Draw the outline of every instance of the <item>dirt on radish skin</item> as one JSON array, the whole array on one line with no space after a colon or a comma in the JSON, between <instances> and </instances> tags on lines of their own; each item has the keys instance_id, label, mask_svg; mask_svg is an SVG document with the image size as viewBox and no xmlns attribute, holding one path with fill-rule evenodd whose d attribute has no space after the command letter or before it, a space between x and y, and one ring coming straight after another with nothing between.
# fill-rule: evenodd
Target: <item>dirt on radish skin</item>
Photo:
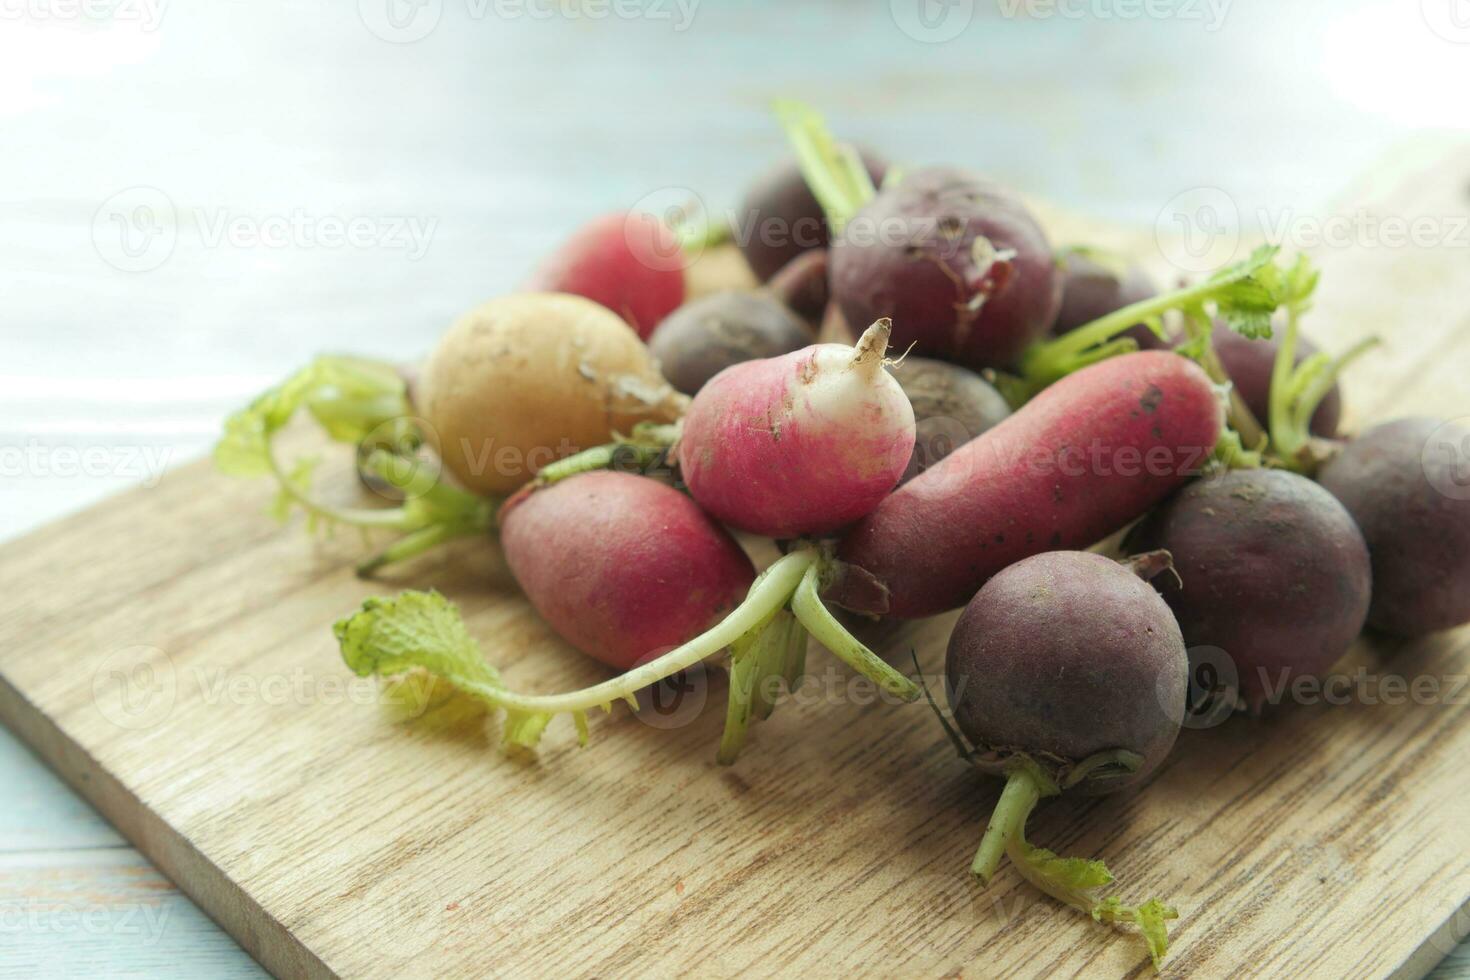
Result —
<instances>
[{"instance_id":1,"label":"dirt on radish skin","mask_svg":"<svg viewBox=\"0 0 1470 980\"><path fill-rule=\"evenodd\" d=\"M1060 298L1060 279L1050 246L1040 226L1017 198L999 187L963 170L935 167L908 172L896 185L882 189L852 216L830 250L832 293L849 324L867 324L882 316L893 318L893 347L958 363L975 369L1008 366L1055 322Z\"/></svg>"},{"instance_id":2,"label":"dirt on radish skin","mask_svg":"<svg viewBox=\"0 0 1470 980\"><path fill-rule=\"evenodd\" d=\"M1427 418L1406 418L1378 425L1350 441L1318 474L1322 486L1344 504L1364 535L1372 567L1372 597L1368 620L1373 627L1401 636L1415 637L1470 622L1470 495L1465 494L1465 453L1470 444L1470 429Z\"/></svg>"},{"instance_id":3,"label":"dirt on radish skin","mask_svg":"<svg viewBox=\"0 0 1470 980\"><path fill-rule=\"evenodd\" d=\"M1173 557L1179 581L1163 575L1154 581L1175 613L1188 646L1222 649L1234 666L1241 698L1254 709L1298 678L1318 676L1331 668L1361 631L1368 609L1371 579L1368 549L1350 514L1329 492L1303 476L1276 469L1248 469L1229 472L1189 484L1160 506L1128 534L1124 548L1131 553L1165 548Z\"/></svg>"},{"instance_id":4,"label":"dirt on radish skin","mask_svg":"<svg viewBox=\"0 0 1470 980\"><path fill-rule=\"evenodd\" d=\"M823 595L856 612L916 619L964 605L993 574L1024 558L1045 551L1088 547L1131 522L1200 470L1220 437L1224 417L1217 390L1197 364L1171 352L1136 352L1094 364L1052 385L1020 410L889 495L841 540L837 555L843 566Z\"/></svg>"},{"instance_id":5,"label":"dirt on radish skin","mask_svg":"<svg viewBox=\"0 0 1470 980\"><path fill-rule=\"evenodd\" d=\"M596 218L579 228L526 279L521 291L541 293L567 293L591 299L618 314L636 330L640 338L646 339L657 324L684 301L686 260L679 239L671 229L653 215L636 212L616 212Z\"/></svg>"},{"instance_id":6,"label":"dirt on radish skin","mask_svg":"<svg viewBox=\"0 0 1470 980\"><path fill-rule=\"evenodd\" d=\"M681 473L695 499L716 518L739 529L778 539L833 532L867 514L897 483L914 450L914 411L899 385L883 368L890 325L882 320L867 331L856 347L823 343L780 357L738 364L723 371L701 389L684 417L678 448Z\"/></svg>"},{"instance_id":7,"label":"dirt on radish skin","mask_svg":"<svg viewBox=\"0 0 1470 980\"><path fill-rule=\"evenodd\" d=\"M1132 772L1107 771L1082 780L1075 791L1092 794L1111 792L1144 780L1171 750L1184 717L1189 665L1179 626L1158 593L1125 565L1094 553L1061 551L1037 555L1012 565L988 581L962 613L949 642L946 672L956 723L981 756L997 764L1022 752L1060 783L1079 762L1102 752L1121 749L1139 757Z\"/></svg>"},{"instance_id":8,"label":"dirt on radish skin","mask_svg":"<svg viewBox=\"0 0 1470 980\"><path fill-rule=\"evenodd\" d=\"M545 488L528 488L507 502L500 515L501 540L509 568L534 606L555 631L582 652L620 670L627 670L696 636L729 613L746 595L756 574L751 562L731 536L685 495L652 479L604 471L581 474Z\"/></svg>"}]
</instances>

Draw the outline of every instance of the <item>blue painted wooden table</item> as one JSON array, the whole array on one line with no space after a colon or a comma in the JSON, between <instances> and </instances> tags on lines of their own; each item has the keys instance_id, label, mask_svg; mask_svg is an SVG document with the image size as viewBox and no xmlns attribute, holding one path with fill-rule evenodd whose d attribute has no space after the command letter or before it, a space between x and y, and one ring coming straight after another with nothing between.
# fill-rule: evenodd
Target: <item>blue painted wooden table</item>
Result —
<instances>
[{"instance_id":1,"label":"blue painted wooden table","mask_svg":"<svg viewBox=\"0 0 1470 980\"><path fill-rule=\"evenodd\" d=\"M617 3L471 0L262 0L248 4L166 5L160 0L124 0L94 8L7 4L0 29L0 421L0 535L10 537L206 449L224 411L322 348L406 357L425 349L454 313L513 284L534 256L582 218L682 188L697 188L712 209L730 206L753 171L780 152L780 137L763 108L772 95L797 94L825 108L838 129L905 160L962 162L1065 206L1117 221L1153 225L1181 192L1220 188L1245 223L1266 223L1324 200L1416 129L1468 128L1470 31L1443 3L1065 0L897 0L867 4L629 0ZM3 730L0 737L0 976L256 976L261 969ZM1464 946L1436 975L1470 977ZM159 237L149 219L167 212L173 232Z\"/></svg>"}]
</instances>

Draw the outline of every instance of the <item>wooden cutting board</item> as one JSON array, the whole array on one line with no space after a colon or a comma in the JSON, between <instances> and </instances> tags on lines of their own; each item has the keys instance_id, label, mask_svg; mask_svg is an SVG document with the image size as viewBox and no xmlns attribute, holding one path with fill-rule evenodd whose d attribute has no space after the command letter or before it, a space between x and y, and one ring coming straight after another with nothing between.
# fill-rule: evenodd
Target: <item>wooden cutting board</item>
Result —
<instances>
[{"instance_id":1,"label":"wooden cutting board","mask_svg":"<svg viewBox=\"0 0 1470 980\"><path fill-rule=\"evenodd\" d=\"M540 625L483 542L467 542L374 584L352 576L363 545L350 533L323 544L264 515L268 487L222 479L201 462L0 549L0 716L272 972L285 977L761 974L938 976L1129 975L1150 972L1140 940L1086 921L1030 890L1009 869L985 890L965 870L998 790L957 760L925 705L883 705L824 652L814 652L801 702L782 704L730 769L713 763L725 692L717 670L671 719L624 711L594 719L591 746L579 750L566 719L554 723L536 760L502 756L483 716L455 701L410 724L391 724L372 704L375 689L343 668L328 627L370 595L432 585L456 599L511 685L544 691L583 685L606 676ZM1282 706L1263 717L1185 733L1170 761L1146 789L1099 800L1050 801L1033 817L1030 838L1055 850L1106 858L1125 897L1166 896L1181 909L1165 974L1420 975L1470 932L1469 630L1417 642L1361 641L1340 669L1370 678L1434 679L1438 696ZM1465 244L1392 247L1369 239L1350 247L1315 249L1325 280L1309 332L1333 350L1376 331L1388 343L1347 382L1353 422L1407 413L1470 414L1470 254ZM1330 215L1437 219L1444 231L1466 214L1470 152L1431 161L1409 156ZM1043 210L1057 241L1095 241L1158 257L1152 231L1125 233ZM939 671L950 616L882 640L895 657L914 645L927 674Z\"/></svg>"}]
</instances>

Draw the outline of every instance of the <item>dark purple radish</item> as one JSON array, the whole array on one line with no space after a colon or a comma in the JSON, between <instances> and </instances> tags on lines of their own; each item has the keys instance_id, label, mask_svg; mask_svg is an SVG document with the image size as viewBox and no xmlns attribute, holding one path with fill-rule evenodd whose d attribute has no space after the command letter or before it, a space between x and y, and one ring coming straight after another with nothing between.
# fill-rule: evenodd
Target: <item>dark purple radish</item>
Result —
<instances>
[{"instance_id":1,"label":"dark purple radish","mask_svg":"<svg viewBox=\"0 0 1470 980\"><path fill-rule=\"evenodd\" d=\"M1162 577L1155 581L1178 620L1188 646L1221 650L1234 666L1240 698L1256 712L1298 678L1321 676L1339 660L1363 627L1370 600L1371 577L1368 548L1351 515L1329 492L1303 476L1276 469L1243 469L1188 484L1135 527L1124 542L1130 553L1168 549L1178 572L1178 581Z\"/></svg>"},{"instance_id":2,"label":"dark purple radish","mask_svg":"<svg viewBox=\"0 0 1470 980\"><path fill-rule=\"evenodd\" d=\"M876 190L850 149L836 144L819 115L802 104L782 99L776 109L808 183L835 231L829 257L832 296L849 324L860 325L885 317L893 319L895 347L977 368L1010 366L1054 322L1060 298L1060 279L1051 248L1038 222L1014 195L968 171L943 166L905 172L901 179Z\"/></svg>"},{"instance_id":3,"label":"dark purple radish","mask_svg":"<svg viewBox=\"0 0 1470 980\"><path fill-rule=\"evenodd\" d=\"M849 323L867 323L878 317L891 317L895 325L894 346L976 368L1010 366L1054 322L1059 300L1059 278L1044 231L1018 199L997 185L964 170L935 167L908 172L896 185L880 191L850 218L830 249L831 291Z\"/></svg>"},{"instance_id":4,"label":"dark purple radish","mask_svg":"<svg viewBox=\"0 0 1470 980\"><path fill-rule=\"evenodd\" d=\"M759 281L765 282L804 251L827 248L830 240L828 222L821 206L809 188L796 161L787 158L772 168L751 187L743 200L735 225L735 240ZM859 152L869 178L875 186L882 183L887 165L877 154L864 150Z\"/></svg>"},{"instance_id":5,"label":"dark purple radish","mask_svg":"<svg viewBox=\"0 0 1470 980\"><path fill-rule=\"evenodd\" d=\"M649 347L665 378L676 389L691 396L723 370L735 364L787 354L812 344L815 338L811 327L770 292L763 291L729 291L712 294L681 306L662 321L650 337Z\"/></svg>"},{"instance_id":6,"label":"dark purple radish","mask_svg":"<svg viewBox=\"0 0 1470 980\"><path fill-rule=\"evenodd\" d=\"M1058 258L1062 279L1060 308L1051 330L1053 335L1060 335L1128 306L1155 297L1158 292L1152 280L1142 268L1136 265L1118 265L1091 257L1083 249L1064 251ZM1140 322L1117 335L1133 339L1140 349L1165 349L1170 345L1146 325Z\"/></svg>"},{"instance_id":7,"label":"dark purple radish","mask_svg":"<svg viewBox=\"0 0 1470 980\"><path fill-rule=\"evenodd\" d=\"M1262 425L1270 424L1270 391L1274 366L1280 343L1274 339L1250 339L1218 324L1213 333L1213 346L1222 366L1251 412ZM1311 416L1310 433L1321 438L1334 438L1337 433L1341 410L1341 395L1337 385L1333 385ZM1304 337L1297 336L1295 363L1299 365L1318 351L1317 347Z\"/></svg>"},{"instance_id":8,"label":"dark purple radish","mask_svg":"<svg viewBox=\"0 0 1470 980\"><path fill-rule=\"evenodd\" d=\"M1349 442L1319 473L1320 484L1342 502L1362 531L1372 563L1372 598L1367 621L1376 628L1399 636L1414 637L1470 622L1470 426L1424 418L1406 418L1378 425Z\"/></svg>"},{"instance_id":9,"label":"dark purple radish","mask_svg":"<svg viewBox=\"0 0 1470 980\"><path fill-rule=\"evenodd\" d=\"M1007 780L971 869L987 884L1006 854L1025 878L1050 895L1102 921L1135 923L1144 931L1156 963L1166 950L1165 920L1178 914L1155 900L1133 908L1097 893L1113 879L1100 864L1062 859L1025 841L1025 823L1039 799L1063 793L1098 795L1133 786L1146 778L1170 753L1185 715L1189 667L1183 637L1168 607L1143 577L1167 569L1168 555L1143 556L1135 563L1119 563L1089 552L1057 551L1026 558L992 577L964 609L949 642L945 671L955 723L970 744L960 749L978 768Z\"/></svg>"},{"instance_id":10,"label":"dark purple radish","mask_svg":"<svg viewBox=\"0 0 1470 980\"><path fill-rule=\"evenodd\" d=\"M914 411L916 430L914 452L900 482L905 482L923 472L962 445L993 427L1011 414L1010 407L997 390L977 374L961 366L909 355L890 370L908 397Z\"/></svg>"}]
</instances>

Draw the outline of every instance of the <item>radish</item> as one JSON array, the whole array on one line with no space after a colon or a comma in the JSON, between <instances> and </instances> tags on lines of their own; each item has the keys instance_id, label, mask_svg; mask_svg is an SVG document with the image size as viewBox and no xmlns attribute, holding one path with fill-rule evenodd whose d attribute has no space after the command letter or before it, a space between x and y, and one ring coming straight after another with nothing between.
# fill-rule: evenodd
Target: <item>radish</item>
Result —
<instances>
[{"instance_id":1,"label":"radish","mask_svg":"<svg viewBox=\"0 0 1470 980\"><path fill-rule=\"evenodd\" d=\"M1011 414L1009 405L997 390L977 374L957 365L909 355L892 372L913 407L916 423L916 437L914 451L902 478L905 482L932 466L963 444L993 427Z\"/></svg>"},{"instance_id":2,"label":"radish","mask_svg":"<svg viewBox=\"0 0 1470 980\"><path fill-rule=\"evenodd\" d=\"M781 101L776 108L807 179L835 231L830 258L832 297L850 324L863 324L885 316L895 323L894 345L976 368L1007 366L1052 325L1058 309L1060 281L1051 249L1037 221L1015 197L975 175L953 168L927 168L908 172L878 192L849 150L837 147L817 113L792 101Z\"/></svg>"},{"instance_id":3,"label":"radish","mask_svg":"<svg viewBox=\"0 0 1470 980\"><path fill-rule=\"evenodd\" d=\"M678 235L655 216L640 212L616 212L597 217L577 230L529 276L520 289L535 293L568 293L590 299L618 314L636 330L640 338L647 338L657 324L684 301L686 257Z\"/></svg>"},{"instance_id":4,"label":"radish","mask_svg":"<svg viewBox=\"0 0 1470 980\"><path fill-rule=\"evenodd\" d=\"M664 375L678 390L692 395L723 369L737 363L782 355L807 346L814 340L812 322L819 317L826 304L826 251L809 251L798 256L772 279L767 287L756 290L725 290L688 302L663 319L649 339L649 346Z\"/></svg>"},{"instance_id":5,"label":"radish","mask_svg":"<svg viewBox=\"0 0 1470 980\"><path fill-rule=\"evenodd\" d=\"M1019 560L1043 551L1087 547L1137 518L1198 471L1220 438L1223 420L1219 393L1199 366L1175 353L1152 351L1122 355L1081 370L1052 386L1015 414L966 444L886 498L842 539L826 597L856 612L905 618L922 617L964 605L991 576Z\"/></svg>"},{"instance_id":6,"label":"radish","mask_svg":"<svg viewBox=\"0 0 1470 980\"><path fill-rule=\"evenodd\" d=\"M787 307L812 326L819 324L830 301L828 276L829 256L827 250L812 250L800 254L780 270L767 282L767 289Z\"/></svg>"},{"instance_id":7,"label":"radish","mask_svg":"<svg viewBox=\"0 0 1470 980\"><path fill-rule=\"evenodd\" d=\"M737 528L765 536L786 539L810 538L834 532L870 512L896 485L912 455L915 436L913 409L898 383L883 369L890 324L882 319L866 330L855 347L821 343L784 356L732 365L698 391L681 422L675 448L680 475L694 499L714 517ZM913 700L919 689L855 638L826 609L818 595L832 569L829 546L806 541L772 566L751 591L750 608L743 607L710 632L723 638L731 620L747 623L732 651L732 679L727 727L718 759L727 764L739 753L750 721L764 718L771 708L762 695L809 634L892 696ZM538 479L545 484L610 464L612 447L601 447L545 468ZM646 667L681 670L682 654L677 651Z\"/></svg>"},{"instance_id":8,"label":"radish","mask_svg":"<svg viewBox=\"0 0 1470 980\"><path fill-rule=\"evenodd\" d=\"M1131 531L1124 545L1131 552L1168 549L1180 574L1178 581L1162 580L1160 587L1190 647L1212 647L1224 651L1234 665L1240 699L1255 712L1296 678L1318 676L1331 668L1361 631L1369 606L1371 576L1368 549L1351 515L1331 494L1307 478L1279 469L1242 469L1201 480L1184 487Z\"/></svg>"},{"instance_id":9,"label":"radish","mask_svg":"<svg viewBox=\"0 0 1470 980\"><path fill-rule=\"evenodd\" d=\"M459 318L439 342L422 372L420 410L427 421L430 440L460 484L483 495L505 495L517 489L553 460L603 443L643 422L667 422L676 419L686 401L665 383L645 346L628 326L603 307L577 295L522 293L496 298Z\"/></svg>"},{"instance_id":10,"label":"radish","mask_svg":"<svg viewBox=\"0 0 1470 980\"><path fill-rule=\"evenodd\" d=\"M1470 622L1470 477L1465 466L1470 454L1470 427L1426 418L1395 419L1371 429L1352 440L1318 473L1322 486L1342 502L1363 533L1372 567L1372 595L1367 622L1376 628L1399 636L1416 637Z\"/></svg>"},{"instance_id":11,"label":"radish","mask_svg":"<svg viewBox=\"0 0 1470 980\"><path fill-rule=\"evenodd\" d=\"M915 440L914 413L900 386L883 368L891 324L881 319L867 330L854 348L839 344L816 345L781 357L742 363L724 370L700 390L684 416L677 452L681 474L694 498L717 518L737 528L769 537L789 538L830 533L866 515L894 488L908 463Z\"/></svg>"},{"instance_id":12,"label":"radish","mask_svg":"<svg viewBox=\"0 0 1470 980\"><path fill-rule=\"evenodd\" d=\"M995 575L970 602L954 627L947 651L946 674L955 724L970 744L950 732L963 757L986 773L1005 776L1006 784L971 868L987 884L1007 853L1023 877L1051 896L1102 921L1134 923L1142 930L1157 967L1166 949L1165 921L1178 913L1155 900L1133 908L1096 893L1114 879L1101 862L1060 858L1025 841L1025 822L1039 799L1061 793L1104 794L1140 783L1164 760L1176 740L1186 708L1188 662L1183 638L1170 610L1142 578L1168 568L1168 554L1156 553L1125 566L1092 553L1060 551L1030 557Z\"/></svg>"},{"instance_id":13,"label":"radish","mask_svg":"<svg viewBox=\"0 0 1470 980\"><path fill-rule=\"evenodd\" d=\"M710 295L683 305L663 320L649 339L649 348L665 377L677 390L693 396L714 376L734 364L782 355L808 346L814 339L810 326L771 294L760 291L729 291Z\"/></svg>"},{"instance_id":14,"label":"radish","mask_svg":"<svg viewBox=\"0 0 1470 980\"><path fill-rule=\"evenodd\" d=\"M736 607L749 589L755 574L749 559L725 530L710 520L690 498L657 481L626 473L590 472L543 488L526 488L502 505L499 516L501 542L510 571L543 618L577 649L619 670L627 670L702 632Z\"/></svg>"},{"instance_id":15,"label":"radish","mask_svg":"<svg viewBox=\"0 0 1470 980\"><path fill-rule=\"evenodd\" d=\"M780 162L765 174L750 188L741 205L734 233L736 242L758 280L767 281L799 256L809 251L826 249L831 237L824 211L809 188L796 161L788 159ZM887 169L883 159L864 149L857 154L871 184L881 184Z\"/></svg>"}]
</instances>

